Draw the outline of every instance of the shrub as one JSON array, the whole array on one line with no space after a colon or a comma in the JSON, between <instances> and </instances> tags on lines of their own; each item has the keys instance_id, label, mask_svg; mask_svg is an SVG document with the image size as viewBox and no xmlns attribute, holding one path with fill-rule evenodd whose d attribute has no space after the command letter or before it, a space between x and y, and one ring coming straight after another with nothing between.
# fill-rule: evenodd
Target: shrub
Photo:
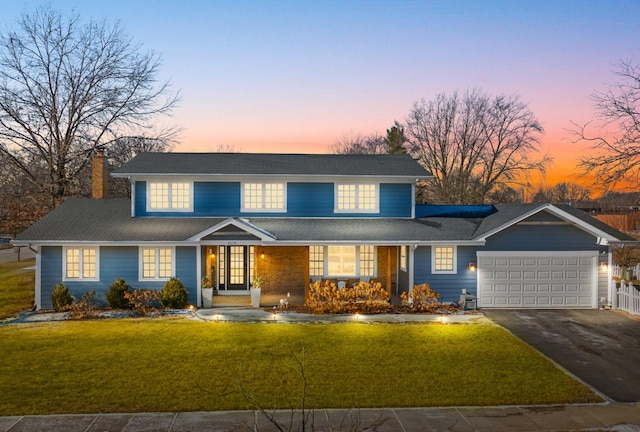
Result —
<instances>
[{"instance_id":1,"label":"shrub","mask_svg":"<svg viewBox=\"0 0 640 432\"><path fill-rule=\"evenodd\" d=\"M362 281L351 287L338 288L333 281L327 280L323 282L318 281L310 285L309 294L307 298L306 305L315 313L352 313L356 312L367 313L376 313L385 312L390 309L389 299L389 295L382 287L381 283L377 282L368 283Z\"/></svg>"},{"instance_id":2,"label":"shrub","mask_svg":"<svg viewBox=\"0 0 640 432\"><path fill-rule=\"evenodd\" d=\"M71 317L79 319L88 317L94 315L94 313L99 307L99 301L95 289L84 293L79 300L69 305L65 306L64 310L69 311Z\"/></svg>"},{"instance_id":3,"label":"shrub","mask_svg":"<svg viewBox=\"0 0 640 432\"><path fill-rule=\"evenodd\" d=\"M412 310L416 312L434 312L439 309L451 310L451 306L443 305L440 301L440 294L430 288L428 283L418 285L414 285L412 291L408 293L405 292L401 293L401 298L403 305L407 306Z\"/></svg>"},{"instance_id":4,"label":"shrub","mask_svg":"<svg viewBox=\"0 0 640 432\"><path fill-rule=\"evenodd\" d=\"M174 309L184 308L187 303L188 293L182 282L176 278L171 278L163 287L159 294L159 299L163 307Z\"/></svg>"},{"instance_id":5,"label":"shrub","mask_svg":"<svg viewBox=\"0 0 640 432\"><path fill-rule=\"evenodd\" d=\"M130 292L131 288L122 278L118 278L109 288L105 295L106 300L110 307L114 309L124 309L131 308L130 302L125 298L125 294Z\"/></svg>"},{"instance_id":6,"label":"shrub","mask_svg":"<svg viewBox=\"0 0 640 432\"><path fill-rule=\"evenodd\" d=\"M61 283L57 283L52 290L51 299L54 310L59 312L64 310L64 308L72 304L74 299L70 293L67 287Z\"/></svg>"},{"instance_id":7,"label":"shrub","mask_svg":"<svg viewBox=\"0 0 640 432\"><path fill-rule=\"evenodd\" d=\"M148 315L156 309L153 305L153 302L158 300L158 292L154 290L146 289L147 290L139 289L133 290L124 294L125 299L129 301L134 310L141 315Z\"/></svg>"}]
</instances>

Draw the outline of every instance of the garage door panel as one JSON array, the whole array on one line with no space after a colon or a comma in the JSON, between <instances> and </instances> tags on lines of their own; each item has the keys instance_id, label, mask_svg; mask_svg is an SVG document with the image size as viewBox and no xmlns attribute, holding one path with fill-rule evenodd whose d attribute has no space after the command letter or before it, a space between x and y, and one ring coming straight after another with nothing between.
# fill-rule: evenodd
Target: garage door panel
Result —
<instances>
[{"instance_id":1,"label":"garage door panel","mask_svg":"<svg viewBox=\"0 0 640 432\"><path fill-rule=\"evenodd\" d=\"M485 255L479 256L479 307L548 307L552 308L569 307L593 307L594 273L594 259L590 256L571 256L569 251L568 256L538 256L527 253L520 256L516 253L509 257Z\"/></svg>"}]
</instances>

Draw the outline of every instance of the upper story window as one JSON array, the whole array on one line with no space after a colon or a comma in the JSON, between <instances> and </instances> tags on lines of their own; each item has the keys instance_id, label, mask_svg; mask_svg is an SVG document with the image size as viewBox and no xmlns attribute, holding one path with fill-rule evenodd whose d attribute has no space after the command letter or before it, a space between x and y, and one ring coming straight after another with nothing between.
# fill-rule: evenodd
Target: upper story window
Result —
<instances>
[{"instance_id":1,"label":"upper story window","mask_svg":"<svg viewBox=\"0 0 640 432\"><path fill-rule=\"evenodd\" d=\"M286 210L286 206L285 183L243 183L242 190L242 211L267 212L282 212Z\"/></svg>"},{"instance_id":2,"label":"upper story window","mask_svg":"<svg viewBox=\"0 0 640 432\"><path fill-rule=\"evenodd\" d=\"M65 280L98 280L98 249L95 247L66 247L64 250L64 267L63 272Z\"/></svg>"},{"instance_id":3,"label":"upper story window","mask_svg":"<svg viewBox=\"0 0 640 432\"><path fill-rule=\"evenodd\" d=\"M336 212L379 212L379 205L378 184L336 184L335 193Z\"/></svg>"},{"instance_id":4,"label":"upper story window","mask_svg":"<svg viewBox=\"0 0 640 432\"><path fill-rule=\"evenodd\" d=\"M147 206L149 211L191 211L193 207L192 200L192 183L188 182L148 182L148 202Z\"/></svg>"},{"instance_id":5,"label":"upper story window","mask_svg":"<svg viewBox=\"0 0 640 432\"><path fill-rule=\"evenodd\" d=\"M457 253L455 246L434 246L432 250L432 273L448 273L452 274L456 273Z\"/></svg>"}]
</instances>

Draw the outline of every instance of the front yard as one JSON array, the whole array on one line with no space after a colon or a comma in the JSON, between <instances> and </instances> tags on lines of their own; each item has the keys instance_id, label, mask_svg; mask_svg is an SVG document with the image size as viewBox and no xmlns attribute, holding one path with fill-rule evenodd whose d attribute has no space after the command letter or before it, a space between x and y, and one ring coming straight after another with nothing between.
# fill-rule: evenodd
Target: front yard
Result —
<instances>
[{"instance_id":1,"label":"front yard","mask_svg":"<svg viewBox=\"0 0 640 432\"><path fill-rule=\"evenodd\" d=\"M11 316L20 311L29 310L32 308L34 301L34 284L35 270L22 270L35 264L35 260L28 260L26 261L4 263L0 264L0 320Z\"/></svg>"},{"instance_id":2,"label":"front yard","mask_svg":"<svg viewBox=\"0 0 640 432\"><path fill-rule=\"evenodd\" d=\"M306 402L308 407L389 407L575 403L601 401L591 391L559 370L529 347L502 329L493 325L391 324L247 324L203 322L174 318L73 321L38 324L16 324L0 326L0 378L0 415L113 412L229 410L255 408L246 398L251 395L265 408L296 408L302 395L302 372L306 380Z\"/></svg>"}]
</instances>

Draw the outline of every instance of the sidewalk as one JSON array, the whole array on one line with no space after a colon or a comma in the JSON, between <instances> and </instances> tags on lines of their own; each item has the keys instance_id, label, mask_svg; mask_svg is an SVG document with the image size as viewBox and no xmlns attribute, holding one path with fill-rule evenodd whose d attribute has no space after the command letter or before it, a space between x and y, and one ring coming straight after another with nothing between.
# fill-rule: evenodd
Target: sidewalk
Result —
<instances>
[{"instance_id":1,"label":"sidewalk","mask_svg":"<svg viewBox=\"0 0 640 432\"><path fill-rule=\"evenodd\" d=\"M480 407L424 408L369 409L343 410L315 410L306 430L316 431L365 430L382 432L465 431L493 432L502 431L605 431L631 432L640 431L640 409L639 405L617 404L600 405L536 406ZM255 411L228 411L219 412L109 414L0 417L0 432L29 432L36 431L59 432L132 432L153 431L164 432L211 431L274 431L278 430L265 416ZM300 415L294 416L293 428L289 429L292 411L277 411L276 418L285 426L284 430L300 431Z\"/></svg>"}]
</instances>

